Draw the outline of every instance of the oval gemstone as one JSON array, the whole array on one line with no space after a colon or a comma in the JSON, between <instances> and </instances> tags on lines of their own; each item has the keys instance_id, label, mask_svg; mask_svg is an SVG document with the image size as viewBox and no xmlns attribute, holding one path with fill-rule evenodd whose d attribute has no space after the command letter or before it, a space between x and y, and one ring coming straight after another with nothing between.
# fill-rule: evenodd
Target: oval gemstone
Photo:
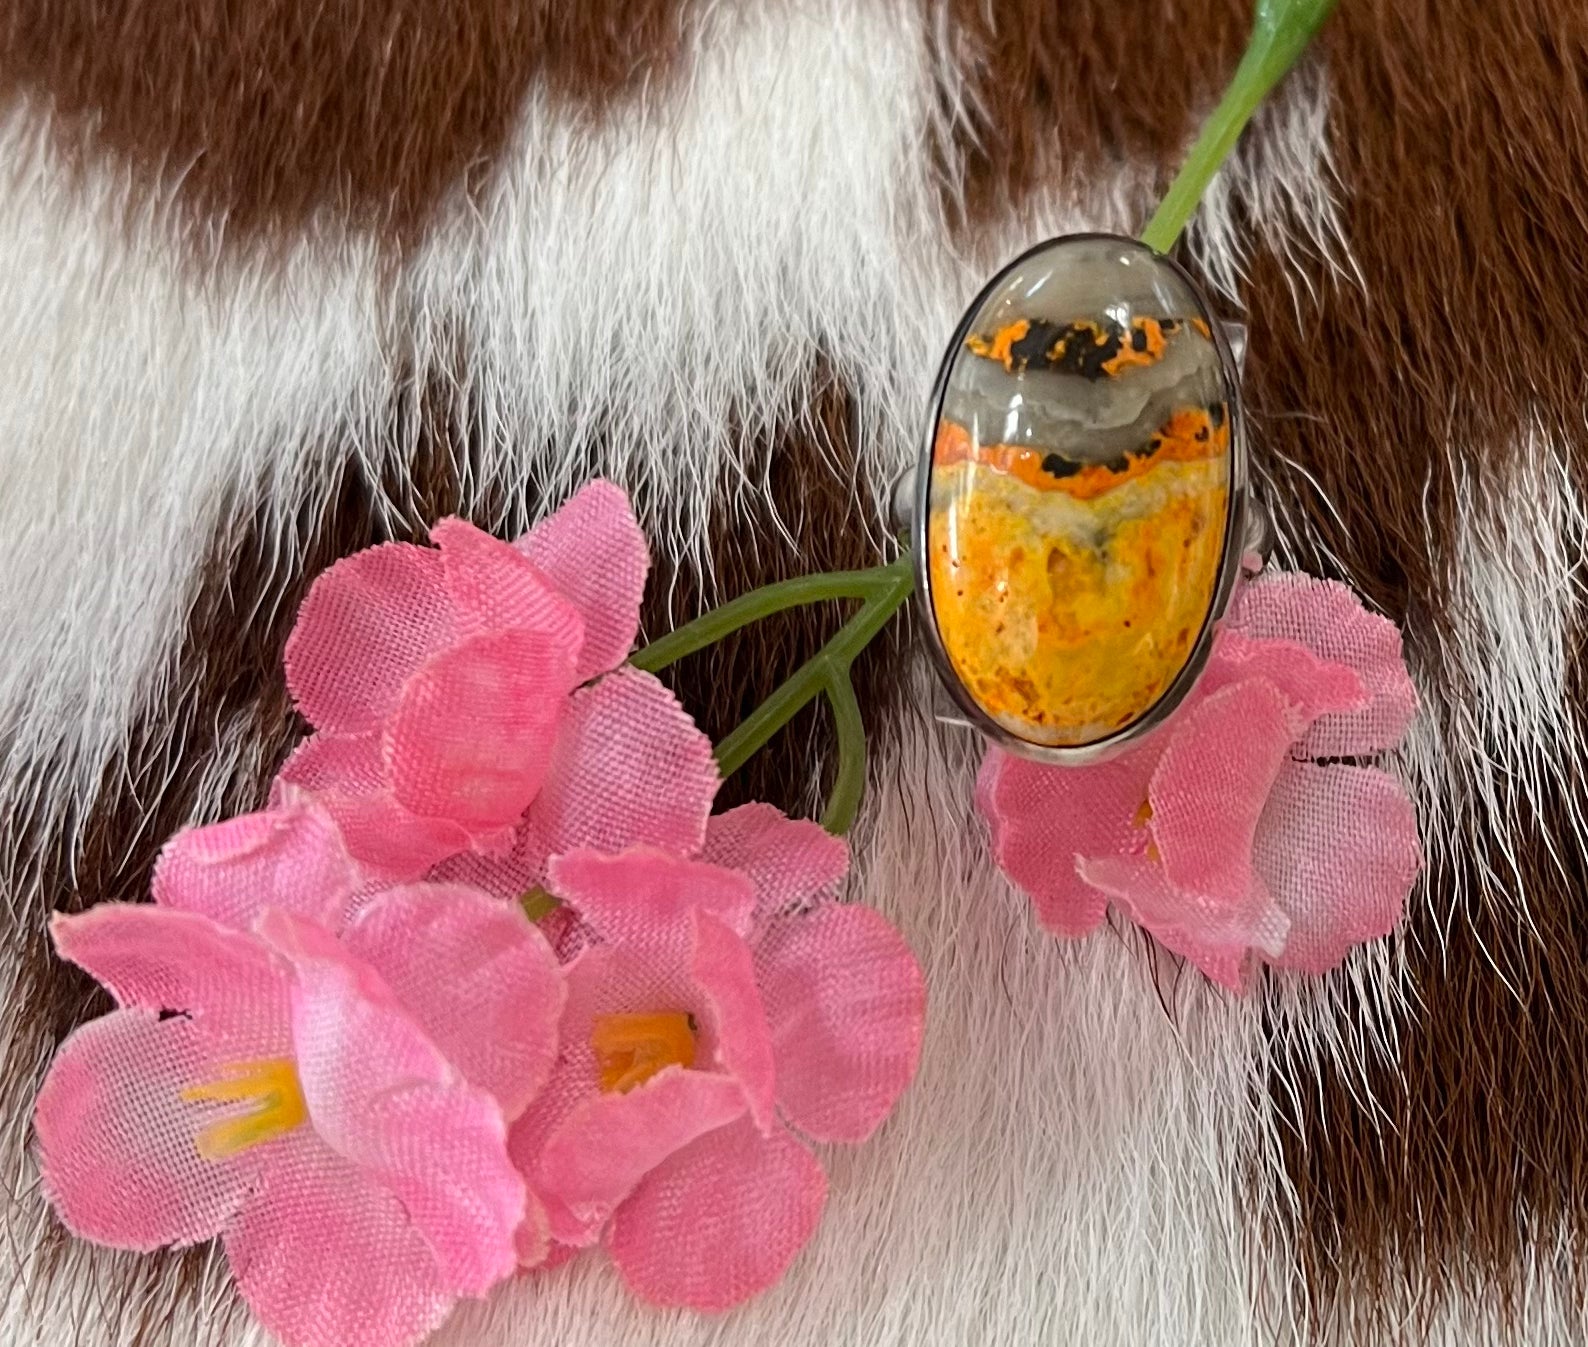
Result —
<instances>
[{"instance_id":1,"label":"oval gemstone","mask_svg":"<svg viewBox=\"0 0 1588 1347\"><path fill-rule=\"evenodd\" d=\"M1194 657L1221 587L1230 523L1235 385L1205 305L1181 269L1131 239L1080 236L1055 241L1017 261L993 284L950 354L927 472L927 597L943 651L970 700L1010 735L1033 746L1060 748L1094 745L1130 729L1150 713Z\"/></svg>"}]
</instances>

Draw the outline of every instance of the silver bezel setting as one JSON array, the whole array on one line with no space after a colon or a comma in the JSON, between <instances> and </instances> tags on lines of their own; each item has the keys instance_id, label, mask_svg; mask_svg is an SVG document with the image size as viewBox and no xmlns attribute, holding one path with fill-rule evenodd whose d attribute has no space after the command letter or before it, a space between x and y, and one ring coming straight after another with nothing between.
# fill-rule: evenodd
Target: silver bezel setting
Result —
<instances>
[{"instance_id":1,"label":"silver bezel setting","mask_svg":"<svg viewBox=\"0 0 1588 1347\"><path fill-rule=\"evenodd\" d=\"M1224 328L1213 312L1204 290L1177 261L1128 236L1090 232L1048 238L1017 256L990 279L967 308L950 341L934 383L924 441L917 462L910 525L916 580L916 593L932 659L942 681L971 724L1006 751L1028 759L1061 766L1082 766L1104 761L1145 738L1173 714L1200 678L1211 650L1216 624L1227 610L1241 572L1251 514L1243 407L1241 403L1239 365ZM1104 240L1133 247L1173 270L1195 300L1212 333L1226 385L1231 434L1228 499L1220 567L1212 601L1186 663L1159 699L1129 726L1093 743L1071 746L1040 745L1021 738L988 715L961 682L944 647L932 599L929 558L927 548L931 480L936 437L951 372L980 311L1009 274L1037 254L1064 242Z\"/></svg>"}]
</instances>

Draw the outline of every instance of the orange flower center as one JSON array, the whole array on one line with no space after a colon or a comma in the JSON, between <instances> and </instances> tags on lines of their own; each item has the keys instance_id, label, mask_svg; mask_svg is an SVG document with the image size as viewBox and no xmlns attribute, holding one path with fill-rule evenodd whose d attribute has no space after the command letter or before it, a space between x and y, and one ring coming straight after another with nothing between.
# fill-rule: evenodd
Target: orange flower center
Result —
<instances>
[{"instance_id":1,"label":"orange flower center","mask_svg":"<svg viewBox=\"0 0 1588 1347\"><path fill-rule=\"evenodd\" d=\"M221 1079L182 1090L181 1098L188 1103L246 1103L254 1106L248 1111L219 1121L201 1131L194 1140L200 1156L211 1161L226 1159L287 1134L307 1121L307 1108L292 1060L283 1058L235 1063L226 1068Z\"/></svg>"},{"instance_id":2,"label":"orange flower center","mask_svg":"<svg viewBox=\"0 0 1588 1347\"><path fill-rule=\"evenodd\" d=\"M695 1059L696 1029L693 1018L685 1012L660 1011L648 1013L597 1015L594 1020L590 1039L601 1070L600 1089L607 1093L624 1093L647 1081L668 1066L691 1067Z\"/></svg>"}]
</instances>

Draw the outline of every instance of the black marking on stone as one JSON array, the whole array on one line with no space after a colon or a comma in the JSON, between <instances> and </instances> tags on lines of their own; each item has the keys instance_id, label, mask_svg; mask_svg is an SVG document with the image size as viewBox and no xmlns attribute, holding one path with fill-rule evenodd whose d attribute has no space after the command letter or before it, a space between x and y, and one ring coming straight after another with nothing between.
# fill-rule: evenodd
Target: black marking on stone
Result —
<instances>
[{"instance_id":1,"label":"black marking on stone","mask_svg":"<svg viewBox=\"0 0 1588 1347\"><path fill-rule=\"evenodd\" d=\"M1025 335L1011 345L1009 349L1011 371L1019 373L1032 368L1042 369L1050 366L1052 358L1051 352L1056 344L1065 342L1070 329L1061 325L1038 320L1031 322Z\"/></svg>"},{"instance_id":2,"label":"black marking on stone","mask_svg":"<svg viewBox=\"0 0 1588 1347\"><path fill-rule=\"evenodd\" d=\"M1111 322L1101 328L1089 323L1074 324L1075 336L1065 344L1064 357L1055 367L1059 372L1074 374L1091 381L1112 376L1105 366L1119 354L1126 338L1126 331L1121 325ZM1100 344L1096 339L1100 333L1104 339Z\"/></svg>"},{"instance_id":3,"label":"black marking on stone","mask_svg":"<svg viewBox=\"0 0 1588 1347\"><path fill-rule=\"evenodd\" d=\"M1008 347L1007 368L1016 375L1034 370L1073 374L1091 381L1113 376L1106 366L1119 354L1127 339L1127 329L1111 320L1103 324L1085 320L1064 323L1028 318L1026 332ZM990 347L996 338L980 338Z\"/></svg>"},{"instance_id":4,"label":"black marking on stone","mask_svg":"<svg viewBox=\"0 0 1588 1347\"><path fill-rule=\"evenodd\" d=\"M1049 453L1043 458L1041 466L1044 472L1057 479L1061 479L1072 476L1081 471L1082 464L1068 459L1057 453Z\"/></svg>"}]
</instances>

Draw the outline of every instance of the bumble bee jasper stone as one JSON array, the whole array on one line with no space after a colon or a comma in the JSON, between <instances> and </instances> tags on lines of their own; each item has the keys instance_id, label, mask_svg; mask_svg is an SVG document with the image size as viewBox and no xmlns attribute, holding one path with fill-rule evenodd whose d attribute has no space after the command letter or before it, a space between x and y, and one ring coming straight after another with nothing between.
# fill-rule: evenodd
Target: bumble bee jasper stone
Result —
<instances>
[{"instance_id":1,"label":"bumble bee jasper stone","mask_svg":"<svg viewBox=\"0 0 1588 1347\"><path fill-rule=\"evenodd\" d=\"M1219 590L1231 508L1233 384L1201 299L1179 270L1142 245L1120 238L1083 236L1057 240L1017 262L996 282L951 356L927 471L928 599L943 651L966 692L984 712L1018 740L1044 747L1082 747L1122 733L1150 712L1190 661Z\"/></svg>"}]
</instances>

